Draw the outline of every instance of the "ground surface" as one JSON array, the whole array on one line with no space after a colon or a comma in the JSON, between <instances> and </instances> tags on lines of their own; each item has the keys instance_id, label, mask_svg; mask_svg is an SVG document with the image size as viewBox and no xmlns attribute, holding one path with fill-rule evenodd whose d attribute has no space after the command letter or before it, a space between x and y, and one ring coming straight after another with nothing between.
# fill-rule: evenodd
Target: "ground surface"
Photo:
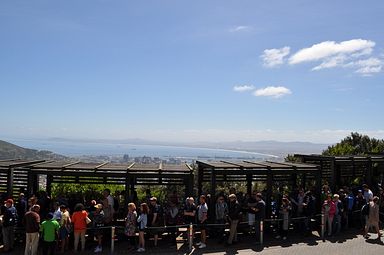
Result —
<instances>
[{"instance_id":1,"label":"ground surface","mask_svg":"<svg viewBox=\"0 0 384 255\"><path fill-rule=\"evenodd\" d=\"M291 254L294 255L347 255L384 254L384 237L381 241L376 239L377 235L373 233L368 240L364 239L356 230L351 230L334 237L329 238L323 242L318 236L302 237L293 233L286 241L267 238L263 246L255 242L254 238L249 236L241 237L239 243L231 246L227 246L220 244L214 239L208 241L207 248L201 249L195 248L189 253L188 247L179 239L177 246L169 246L167 241L159 241L159 247L153 247L151 241L148 242L148 246L144 254L203 254L220 255L241 254L252 254L259 253L265 255ZM127 242L117 241L115 245L115 250L114 254L140 254L136 252L129 251ZM24 245L22 244L16 246L15 250L6 254L23 254ZM78 254L93 254L93 244L89 242L86 252ZM101 254L111 254L109 246L105 248ZM67 254L73 254L73 251L64 253Z\"/></svg>"}]
</instances>

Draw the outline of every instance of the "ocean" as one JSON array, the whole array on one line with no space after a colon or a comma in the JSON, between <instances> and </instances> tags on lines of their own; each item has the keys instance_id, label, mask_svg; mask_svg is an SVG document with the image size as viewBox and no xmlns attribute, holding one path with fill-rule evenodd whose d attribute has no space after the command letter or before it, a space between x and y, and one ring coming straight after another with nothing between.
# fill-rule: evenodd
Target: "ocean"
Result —
<instances>
[{"instance_id":1,"label":"ocean","mask_svg":"<svg viewBox=\"0 0 384 255\"><path fill-rule=\"evenodd\" d=\"M201 148L177 146L152 145L117 143L64 141L48 140L26 139L11 139L8 141L22 147L39 150L48 150L58 154L72 157L89 155L90 156L99 156L103 155L110 156L117 156L127 154L130 158L146 156L149 157L157 157L163 159L173 158L190 160L207 159L221 159L264 160L277 158L277 156L254 152L222 149Z\"/></svg>"}]
</instances>

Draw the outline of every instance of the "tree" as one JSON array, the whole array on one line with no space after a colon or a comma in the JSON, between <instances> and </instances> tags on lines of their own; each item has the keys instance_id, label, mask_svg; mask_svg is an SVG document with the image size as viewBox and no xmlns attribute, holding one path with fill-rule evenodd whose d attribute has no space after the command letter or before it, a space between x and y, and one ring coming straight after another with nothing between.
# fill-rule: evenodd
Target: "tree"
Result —
<instances>
[{"instance_id":1,"label":"tree","mask_svg":"<svg viewBox=\"0 0 384 255\"><path fill-rule=\"evenodd\" d=\"M364 155L384 153L384 140L381 139L371 138L369 136L360 134L356 132L352 132L350 136L348 136L335 145L328 146L328 148L323 151L322 155L329 156L339 156L360 155Z\"/></svg>"}]
</instances>

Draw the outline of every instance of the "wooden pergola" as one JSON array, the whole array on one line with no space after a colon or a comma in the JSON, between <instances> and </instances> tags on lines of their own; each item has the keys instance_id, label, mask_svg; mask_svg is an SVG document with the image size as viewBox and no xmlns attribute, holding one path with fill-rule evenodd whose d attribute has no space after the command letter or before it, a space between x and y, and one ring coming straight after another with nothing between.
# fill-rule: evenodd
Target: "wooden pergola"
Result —
<instances>
[{"instance_id":1,"label":"wooden pergola","mask_svg":"<svg viewBox=\"0 0 384 255\"><path fill-rule=\"evenodd\" d=\"M58 183L97 184L117 184L125 186L126 202L130 194L133 194L136 185L180 185L185 187L186 196L191 196L193 192L193 183L194 177L192 168L188 163L175 165L171 164L138 164L134 163L122 164L116 164L107 162L97 163L71 162L43 161L29 161L9 160L0 162L0 183L7 183L7 194L13 194L16 189L22 187L26 190L28 194L33 194L38 191L39 179L41 175L46 177L46 190L49 195L51 192L51 183ZM19 179L23 181L18 184Z\"/></svg>"},{"instance_id":2,"label":"wooden pergola","mask_svg":"<svg viewBox=\"0 0 384 255\"><path fill-rule=\"evenodd\" d=\"M209 190L204 193L210 193L212 197L216 195L216 188L218 183L229 182L246 182L248 195L252 192L252 186L253 182L262 182L266 184L266 194L267 214L269 214L271 209L270 207L272 192L274 187L274 183L279 182L287 182L291 184L291 187L296 188L297 186L306 187L307 181L312 180L316 182L316 191L319 195L321 188L321 177L318 165L301 163L279 162L263 161L265 162L242 161L238 162L220 161L215 162L203 161L197 161L198 194L203 194L203 183L208 181L211 185ZM297 183L298 179L298 176L300 176L301 183Z\"/></svg>"},{"instance_id":3,"label":"wooden pergola","mask_svg":"<svg viewBox=\"0 0 384 255\"><path fill-rule=\"evenodd\" d=\"M293 156L301 162L315 164L319 166L323 182L329 184L332 190L336 190L344 185L350 185L351 182L357 178L360 178L371 187L374 183L374 178L380 176L383 180L384 172L384 156L380 155L366 156L348 156L340 157L316 155L310 155L296 154Z\"/></svg>"}]
</instances>

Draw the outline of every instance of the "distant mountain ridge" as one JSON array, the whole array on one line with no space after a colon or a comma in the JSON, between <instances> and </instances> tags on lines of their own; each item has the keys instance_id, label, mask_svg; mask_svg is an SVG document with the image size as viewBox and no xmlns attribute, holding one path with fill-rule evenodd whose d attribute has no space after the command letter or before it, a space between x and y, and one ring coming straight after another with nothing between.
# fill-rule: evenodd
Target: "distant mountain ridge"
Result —
<instances>
[{"instance_id":1,"label":"distant mountain ridge","mask_svg":"<svg viewBox=\"0 0 384 255\"><path fill-rule=\"evenodd\" d=\"M5 141L0 140L0 159L14 159L35 160L39 159L52 160L62 160L69 159L65 156L61 155L45 150L39 150L24 148Z\"/></svg>"}]
</instances>

